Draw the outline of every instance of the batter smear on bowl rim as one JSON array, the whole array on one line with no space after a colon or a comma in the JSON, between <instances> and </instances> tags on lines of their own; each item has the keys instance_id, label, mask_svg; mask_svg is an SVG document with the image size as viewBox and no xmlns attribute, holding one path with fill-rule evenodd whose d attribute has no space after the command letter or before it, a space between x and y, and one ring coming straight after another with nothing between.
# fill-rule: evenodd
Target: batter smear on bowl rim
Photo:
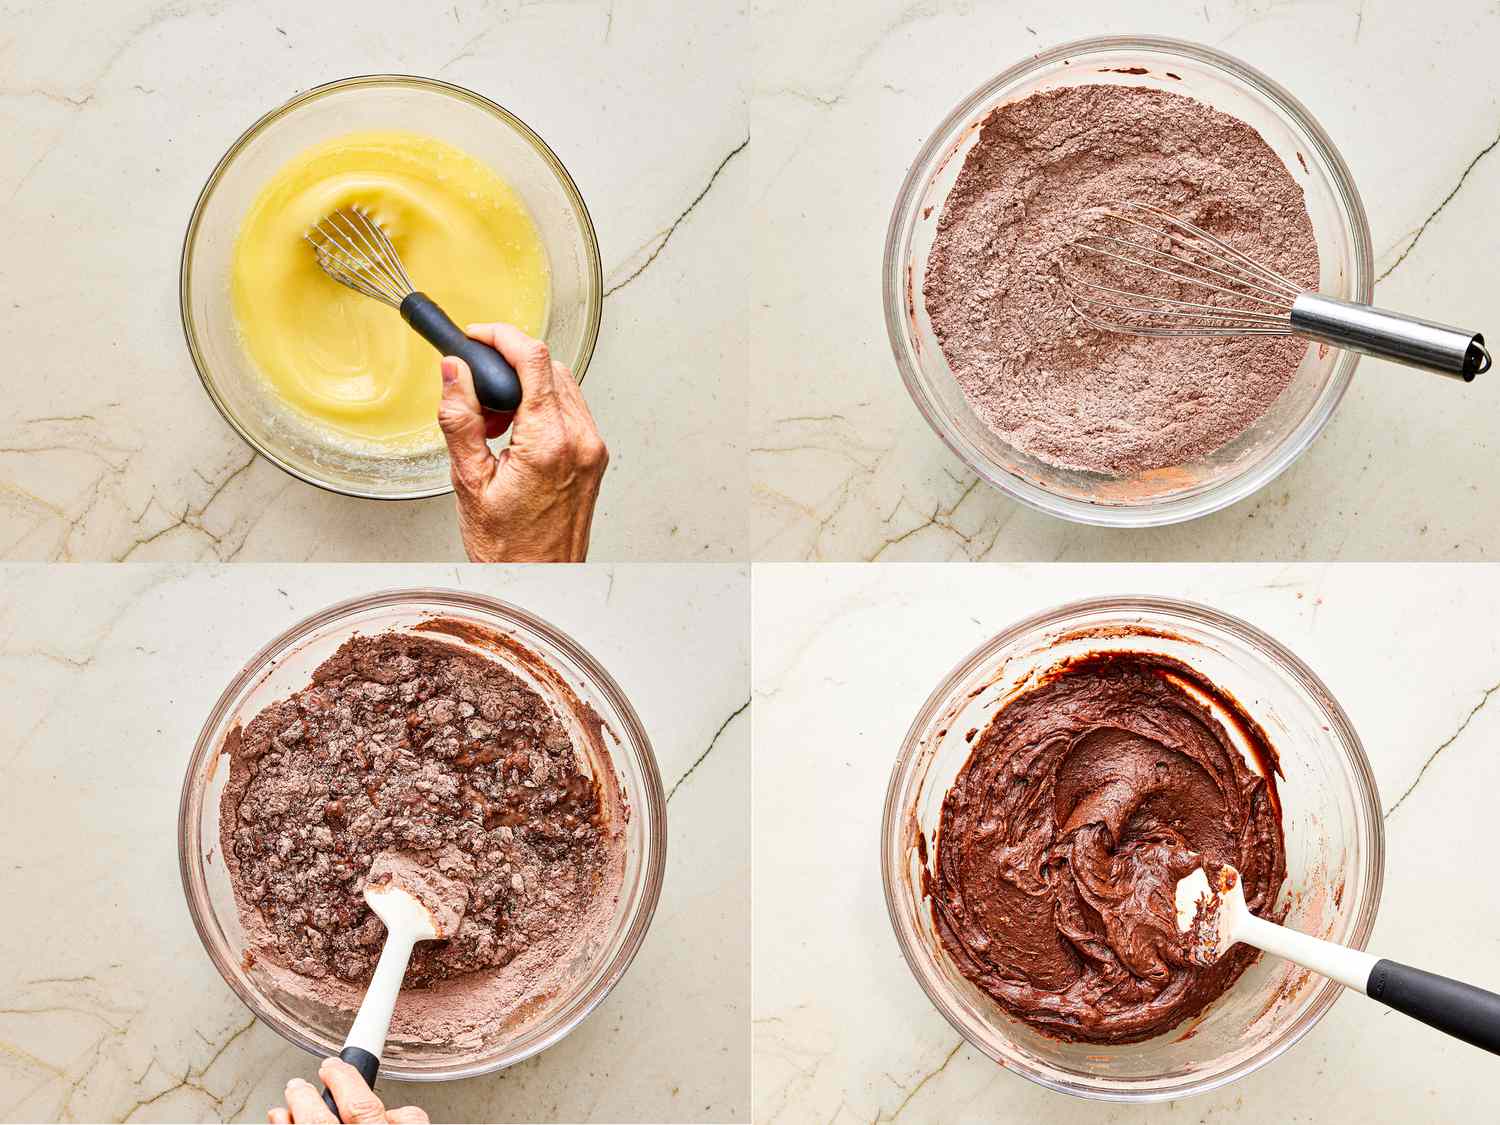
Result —
<instances>
[{"instance_id":1,"label":"batter smear on bowl rim","mask_svg":"<svg viewBox=\"0 0 1500 1125\"><path fill-rule=\"evenodd\" d=\"M1088 85L1041 92L994 109L985 121L944 203L923 281L925 307L945 358L973 411L988 427L1020 451L1061 468L1124 476L1185 464L1213 453L1255 424L1291 381L1308 345L1292 337L1148 338L1100 331L1083 324L1066 299L1056 271L1069 243L1091 230L1089 210L1120 202L1146 203L1196 225L1309 290L1318 287L1319 253L1302 191L1276 153L1251 125L1186 96L1136 86Z\"/></svg>"},{"instance_id":2,"label":"batter smear on bowl rim","mask_svg":"<svg viewBox=\"0 0 1500 1125\"><path fill-rule=\"evenodd\" d=\"M468 892L461 923L451 939L416 945L392 1024L392 1038L444 1049L482 1048L563 986L569 963L606 940L624 872L623 799L609 763L579 746L546 700L507 667L443 641L393 632L352 638L317 669L307 687L263 710L226 740L231 773L221 802L220 839L252 961L296 1000L354 1012L385 940L383 925L363 901L362 890L381 853L399 852L431 867Z\"/></svg>"},{"instance_id":3,"label":"batter smear on bowl rim","mask_svg":"<svg viewBox=\"0 0 1500 1125\"><path fill-rule=\"evenodd\" d=\"M1201 1011L1226 991L1259 954L1241 945L1209 968L1194 964L1176 922L1175 883L1205 862L1234 864L1242 873L1247 904L1254 914L1273 917L1276 898L1286 876L1286 850L1275 786L1276 755L1257 725L1229 698L1190 669L1162 656L1110 652L1077 658L1055 667L1041 683L1000 707L943 800L931 897L934 920L942 945L964 976L1011 1014L1054 1038L1104 1044L1132 1043L1161 1034ZM1259 768L1249 765L1219 715L1231 716Z\"/></svg>"}]
</instances>

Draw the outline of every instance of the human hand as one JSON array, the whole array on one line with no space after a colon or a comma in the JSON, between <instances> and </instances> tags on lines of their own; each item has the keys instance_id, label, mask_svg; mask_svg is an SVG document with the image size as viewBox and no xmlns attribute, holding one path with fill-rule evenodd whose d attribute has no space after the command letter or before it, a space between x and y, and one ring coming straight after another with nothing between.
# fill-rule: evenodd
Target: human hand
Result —
<instances>
[{"instance_id":1,"label":"human hand","mask_svg":"<svg viewBox=\"0 0 1500 1125\"><path fill-rule=\"evenodd\" d=\"M448 445L460 530L469 560L476 562L581 562L586 557L594 508L608 460L607 450L571 371L552 360L545 344L506 324L469 325L467 334L496 348L515 367L522 387L523 399L510 424L510 445L496 457L485 441L505 431L507 416L482 412L467 364L454 356L441 359L443 390L438 419Z\"/></svg>"},{"instance_id":2,"label":"human hand","mask_svg":"<svg viewBox=\"0 0 1500 1125\"><path fill-rule=\"evenodd\" d=\"M328 1109L317 1089L299 1076L291 1079L285 1087L286 1105L268 1110L267 1117L269 1125L301 1125L338 1123L391 1123L395 1125L428 1125L430 1120L425 1110L412 1106L388 1110L353 1066L336 1058L327 1058L319 1065L319 1077L332 1094L339 1109L338 1118Z\"/></svg>"}]
</instances>

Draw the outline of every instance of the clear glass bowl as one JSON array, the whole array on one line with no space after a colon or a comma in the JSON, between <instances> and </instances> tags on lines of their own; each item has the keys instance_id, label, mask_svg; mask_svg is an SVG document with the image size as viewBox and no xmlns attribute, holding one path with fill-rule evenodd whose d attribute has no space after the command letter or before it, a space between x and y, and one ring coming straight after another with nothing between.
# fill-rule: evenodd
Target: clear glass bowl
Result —
<instances>
[{"instance_id":1,"label":"clear glass bowl","mask_svg":"<svg viewBox=\"0 0 1500 1125\"><path fill-rule=\"evenodd\" d=\"M294 1044L321 1056L337 1054L354 1013L327 1011L287 996L260 968L245 966L245 938L219 847L219 806L229 769L221 759L225 737L235 724L248 722L261 708L304 687L317 666L353 635L408 629L439 616L478 629L470 641L442 633L437 637L505 665L548 700L580 745L589 740L608 757L618 777L625 810L625 870L610 930L597 945L579 951L569 966L568 984L551 995L532 998L496 1041L457 1054L390 1040L381 1063L386 1076L409 1081L439 1081L483 1074L509 1066L553 1045L581 1022L617 984L641 945L658 901L666 860L666 805L657 765L640 720L612 677L570 637L524 610L493 599L438 588L385 591L339 603L289 628L252 657L225 689L203 726L187 768L179 808L179 862L187 904L207 954L228 984L259 1019ZM528 654L555 672L555 677L539 677Z\"/></svg>"},{"instance_id":2,"label":"clear glass bowl","mask_svg":"<svg viewBox=\"0 0 1500 1125\"><path fill-rule=\"evenodd\" d=\"M262 117L232 145L205 183L187 227L180 269L180 310L186 341L204 388L223 416L262 456L302 480L342 494L375 499L418 499L452 492L448 459L441 449L401 457L340 446L277 400L241 345L230 298L230 273L234 244L246 212L266 183L290 160L310 146L361 130L407 130L445 141L492 167L523 199L543 241L552 278L546 339L554 356L583 380L596 344L604 299L601 260L593 223L572 177L546 143L514 114L474 92L434 79L397 75L351 77L309 90Z\"/></svg>"},{"instance_id":3,"label":"clear glass bowl","mask_svg":"<svg viewBox=\"0 0 1500 1125\"><path fill-rule=\"evenodd\" d=\"M1238 701L1264 729L1279 755L1284 776L1279 785L1289 873L1278 902L1287 908L1286 925L1347 945L1363 949L1374 924L1383 881L1384 837L1377 786L1362 746L1346 715L1313 671L1270 637L1236 618L1190 603L1156 598L1111 598L1077 602L1030 617L988 641L963 661L930 695L908 732L890 781L882 826L881 860L887 908L905 959L932 1002L969 1042L1001 1064L1048 1088L1090 1098L1124 1101L1163 1100L1211 1090L1258 1069L1299 1041L1330 1008L1342 988L1277 958L1262 957L1201 1015L1151 1040L1124 1046L1066 1043L1045 1036L1008 1014L958 972L940 944L922 887L921 833L934 860L942 801L972 749L964 733L986 725L1002 701L1065 656L1116 649L1164 654L1185 662Z\"/></svg>"},{"instance_id":4,"label":"clear glass bowl","mask_svg":"<svg viewBox=\"0 0 1500 1125\"><path fill-rule=\"evenodd\" d=\"M1028 455L999 437L975 415L950 371L926 313L923 287L928 257L945 200L986 117L995 108L1045 90L1088 84L1134 85L1187 95L1249 123L1260 132L1304 191L1321 258L1320 292L1348 300L1369 302L1373 287L1373 258L1366 215L1347 166L1309 112L1284 89L1249 66L1215 50L1182 41L1143 37L1107 37L1070 42L1030 58L983 85L954 109L921 148L903 183L890 221L883 261L884 312L891 345L906 387L924 417L948 446L983 478L1033 508L1082 523L1135 527L1175 523L1208 514L1246 497L1275 478L1302 453L1327 423L1350 381L1359 357L1354 353L1311 344L1293 380L1266 414L1232 442L1193 462L1124 477L1062 469Z\"/></svg>"}]
</instances>

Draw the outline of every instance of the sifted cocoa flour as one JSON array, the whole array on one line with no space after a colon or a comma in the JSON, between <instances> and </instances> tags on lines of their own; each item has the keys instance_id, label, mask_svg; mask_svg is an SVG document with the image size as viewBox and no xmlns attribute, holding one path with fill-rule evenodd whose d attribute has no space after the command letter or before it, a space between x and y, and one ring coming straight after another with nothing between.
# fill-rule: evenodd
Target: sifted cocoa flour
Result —
<instances>
[{"instance_id":1,"label":"sifted cocoa flour","mask_svg":"<svg viewBox=\"0 0 1500 1125\"><path fill-rule=\"evenodd\" d=\"M350 639L318 669L308 687L260 712L229 740L230 776L221 805L221 846L256 956L290 971L282 980L333 1007L348 1006L369 979L384 939L384 927L364 903L362 889L380 852L410 853L467 889L463 919L452 939L418 944L406 974L396 1027L421 1041L466 1036L505 1017L504 1004L521 1001L545 983L546 965L560 962L598 936L614 905L623 861L622 842L583 755L547 702L510 670L450 644L398 633ZM433 995L406 1003L412 989Z\"/></svg>"},{"instance_id":2,"label":"sifted cocoa flour","mask_svg":"<svg viewBox=\"0 0 1500 1125\"><path fill-rule=\"evenodd\" d=\"M1088 229L1078 213L1119 200L1148 203L1196 224L1305 287L1317 288L1318 250L1301 189L1269 145L1249 124L1187 97L1134 86L1091 85L1037 93L990 113L945 202L924 277L925 306L945 357L973 410L997 434L1026 453L1060 467L1118 475L1183 464L1227 444L1261 417L1291 380L1308 345L1292 338L1144 338L1097 331L1078 321L1057 281L1056 262L1063 247Z\"/></svg>"}]
</instances>

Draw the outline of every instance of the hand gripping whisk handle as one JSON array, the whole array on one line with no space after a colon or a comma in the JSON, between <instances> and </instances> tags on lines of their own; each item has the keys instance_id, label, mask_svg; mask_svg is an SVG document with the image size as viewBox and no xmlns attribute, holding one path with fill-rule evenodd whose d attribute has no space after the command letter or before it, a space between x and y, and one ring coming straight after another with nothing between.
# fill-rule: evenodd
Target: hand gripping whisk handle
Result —
<instances>
[{"instance_id":1,"label":"hand gripping whisk handle","mask_svg":"<svg viewBox=\"0 0 1500 1125\"><path fill-rule=\"evenodd\" d=\"M423 292L411 292L399 305L400 312L409 325L445 356L450 355L464 360L472 373L476 394L481 405L491 411L514 412L522 400L522 390L516 371L497 350L468 336Z\"/></svg>"},{"instance_id":2,"label":"hand gripping whisk handle","mask_svg":"<svg viewBox=\"0 0 1500 1125\"><path fill-rule=\"evenodd\" d=\"M1489 369L1492 361L1481 334L1314 294L1297 296L1290 313L1291 327L1298 335L1469 382Z\"/></svg>"}]
</instances>

